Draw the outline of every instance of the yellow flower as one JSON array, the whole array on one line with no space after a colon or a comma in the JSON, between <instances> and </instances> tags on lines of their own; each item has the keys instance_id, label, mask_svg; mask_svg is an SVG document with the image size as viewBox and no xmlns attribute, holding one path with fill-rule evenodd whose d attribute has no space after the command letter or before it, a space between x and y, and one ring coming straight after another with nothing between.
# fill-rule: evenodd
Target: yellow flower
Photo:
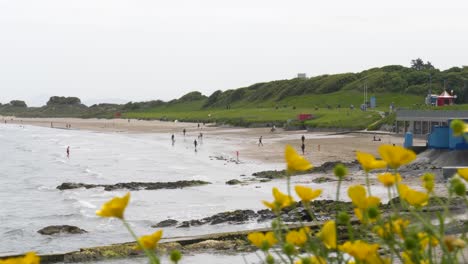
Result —
<instances>
[{"instance_id":1,"label":"yellow flower","mask_svg":"<svg viewBox=\"0 0 468 264\"><path fill-rule=\"evenodd\" d=\"M304 259L300 259L293 263L296 264L303 264L304 262L312 264L327 264L326 260L323 258L319 256L312 256L312 257Z\"/></svg>"},{"instance_id":2,"label":"yellow flower","mask_svg":"<svg viewBox=\"0 0 468 264\"><path fill-rule=\"evenodd\" d=\"M130 198L130 193L128 193L123 197L115 197L103 205L100 210L96 211L96 215L103 217L114 217L122 219L124 218L124 212Z\"/></svg>"},{"instance_id":3,"label":"yellow flower","mask_svg":"<svg viewBox=\"0 0 468 264\"><path fill-rule=\"evenodd\" d=\"M322 190L321 189L315 190L305 186L298 185L294 187L297 194L301 199L304 202L308 202L315 199L316 198L322 193Z\"/></svg>"},{"instance_id":4,"label":"yellow flower","mask_svg":"<svg viewBox=\"0 0 468 264\"><path fill-rule=\"evenodd\" d=\"M162 236L163 231L161 230L159 230L150 235L142 236L139 239L139 243L146 249L155 249L157 244L161 238ZM137 249L141 250L142 249L139 245L137 248Z\"/></svg>"},{"instance_id":5,"label":"yellow flower","mask_svg":"<svg viewBox=\"0 0 468 264\"><path fill-rule=\"evenodd\" d=\"M360 185L355 185L348 188L348 196L351 198L352 202L357 208L354 209L356 216L361 222L366 223L370 220L371 221L375 221L378 214L371 217L368 213L368 208L376 208L380 203L380 198L373 196L368 196L364 187Z\"/></svg>"},{"instance_id":6,"label":"yellow flower","mask_svg":"<svg viewBox=\"0 0 468 264\"><path fill-rule=\"evenodd\" d=\"M399 184L398 187L399 193L401 198L410 204L410 205L419 207L427 205L429 197L427 193L422 192L418 191L412 189L406 185L402 184Z\"/></svg>"},{"instance_id":7,"label":"yellow flower","mask_svg":"<svg viewBox=\"0 0 468 264\"><path fill-rule=\"evenodd\" d=\"M286 145L285 153L285 157L287 165L287 170L291 172L296 171L305 171L310 169L313 167L304 157L299 155L294 149L291 145Z\"/></svg>"},{"instance_id":8,"label":"yellow flower","mask_svg":"<svg viewBox=\"0 0 468 264\"><path fill-rule=\"evenodd\" d=\"M374 259L376 256L377 251L380 245L376 244L369 244L365 242L360 240L357 240L353 242L348 241L342 245L341 244L338 248L339 250L349 254L358 260L363 261L370 263L369 259Z\"/></svg>"},{"instance_id":9,"label":"yellow flower","mask_svg":"<svg viewBox=\"0 0 468 264\"><path fill-rule=\"evenodd\" d=\"M263 200L263 204L271 209L275 211L290 206L294 201L292 197L281 192L275 187L272 189L274 200L272 203Z\"/></svg>"},{"instance_id":10,"label":"yellow flower","mask_svg":"<svg viewBox=\"0 0 468 264\"><path fill-rule=\"evenodd\" d=\"M303 231L298 231L292 230L288 232L286 236L286 241L291 244L298 246L303 246L307 241L307 233Z\"/></svg>"},{"instance_id":11,"label":"yellow flower","mask_svg":"<svg viewBox=\"0 0 468 264\"><path fill-rule=\"evenodd\" d=\"M464 168L462 169L458 169L457 174L458 172L458 175L464 179L466 181L468 181L468 168Z\"/></svg>"},{"instance_id":12,"label":"yellow flower","mask_svg":"<svg viewBox=\"0 0 468 264\"><path fill-rule=\"evenodd\" d=\"M318 234L318 236L323 242L328 249L332 249L336 248L336 243L337 239L336 236L336 226L335 221L331 220L330 220L326 222L325 222L321 230Z\"/></svg>"},{"instance_id":13,"label":"yellow flower","mask_svg":"<svg viewBox=\"0 0 468 264\"><path fill-rule=\"evenodd\" d=\"M468 126L461 120L452 120L450 126L453 131L453 135L457 137L460 136L461 136L465 133L468 133Z\"/></svg>"},{"instance_id":14,"label":"yellow flower","mask_svg":"<svg viewBox=\"0 0 468 264\"><path fill-rule=\"evenodd\" d=\"M439 243L436 237L432 236L429 236L427 233L423 232L419 232L418 235L419 241L422 248L424 249L430 244L431 247L436 247Z\"/></svg>"},{"instance_id":15,"label":"yellow flower","mask_svg":"<svg viewBox=\"0 0 468 264\"><path fill-rule=\"evenodd\" d=\"M386 187L390 187L397 183L401 182L401 178L400 174L384 173L378 175L378 180Z\"/></svg>"},{"instance_id":16,"label":"yellow flower","mask_svg":"<svg viewBox=\"0 0 468 264\"><path fill-rule=\"evenodd\" d=\"M25 256L19 257L9 258L4 260L0 260L0 264L39 264L40 262L40 257L38 256L33 252L27 252Z\"/></svg>"},{"instance_id":17,"label":"yellow flower","mask_svg":"<svg viewBox=\"0 0 468 264\"><path fill-rule=\"evenodd\" d=\"M384 168L388 165L386 162L382 160L378 160L371 154L358 151L356 153L356 157L358 161L366 172L368 172L372 170Z\"/></svg>"},{"instance_id":18,"label":"yellow flower","mask_svg":"<svg viewBox=\"0 0 468 264\"><path fill-rule=\"evenodd\" d=\"M393 169L395 169L401 166L409 163L415 159L416 158L416 154L412 151L407 149L400 146L385 145L381 145L378 149L379 153L383 160L387 162L388 166Z\"/></svg>"},{"instance_id":19,"label":"yellow flower","mask_svg":"<svg viewBox=\"0 0 468 264\"><path fill-rule=\"evenodd\" d=\"M465 241L453 235L447 235L449 236L445 236L443 240L445 245L446 245L448 250L451 252L455 250L456 249L461 249L465 247L466 246Z\"/></svg>"},{"instance_id":20,"label":"yellow flower","mask_svg":"<svg viewBox=\"0 0 468 264\"><path fill-rule=\"evenodd\" d=\"M404 231L409 224L410 224L410 220L404 220L400 218L391 221L391 226L388 222L383 225L383 227L381 226L377 226L374 228L374 232L382 238L388 238L396 234L401 238L405 237L404 236Z\"/></svg>"},{"instance_id":21,"label":"yellow flower","mask_svg":"<svg viewBox=\"0 0 468 264\"><path fill-rule=\"evenodd\" d=\"M433 191L434 185L434 181L435 177L434 174L429 173L425 173L421 178L421 179L423 182L423 186L427 191L429 193Z\"/></svg>"},{"instance_id":22,"label":"yellow flower","mask_svg":"<svg viewBox=\"0 0 468 264\"><path fill-rule=\"evenodd\" d=\"M254 245L259 248L266 251L269 248L274 245L278 242L275 237L273 232L268 232L265 234L261 232L253 232L255 233L250 233L248 236L248 240Z\"/></svg>"},{"instance_id":23,"label":"yellow flower","mask_svg":"<svg viewBox=\"0 0 468 264\"><path fill-rule=\"evenodd\" d=\"M348 189L348 195L351 199L353 204L357 207L361 209L367 209L371 207L375 207L379 205L380 203L380 198L373 196L366 197L368 196L364 187L360 185L353 185L355 186L350 186Z\"/></svg>"}]
</instances>

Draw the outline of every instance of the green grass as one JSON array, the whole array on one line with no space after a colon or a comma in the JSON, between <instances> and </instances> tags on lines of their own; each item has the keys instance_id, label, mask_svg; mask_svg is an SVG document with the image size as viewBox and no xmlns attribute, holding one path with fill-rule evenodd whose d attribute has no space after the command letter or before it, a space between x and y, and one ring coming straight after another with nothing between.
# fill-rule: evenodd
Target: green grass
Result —
<instances>
[{"instance_id":1,"label":"green grass","mask_svg":"<svg viewBox=\"0 0 468 264\"><path fill-rule=\"evenodd\" d=\"M155 108L129 112L122 114L125 118L148 119L173 120L196 122L216 122L225 123L242 126L248 126L254 124L282 124L292 120L296 120L298 115L302 113L312 114L315 118L304 123L294 123L301 126L304 125L309 127L363 129L380 119L379 113L372 111L364 112L358 109L362 101L362 94L354 91L341 91L335 93L315 95L310 95L289 97L280 101L265 100L260 103L241 101L235 103L231 105L231 109L219 108L213 108L203 109L202 107L204 100L164 105ZM395 102L398 106L401 103L408 107L423 99L414 95L406 96L398 94L377 94L377 103L382 105L375 110L387 111L391 102ZM350 110L351 103L355 106L355 110ZM330 110L326 107L330 105ZM341 108L336 107L340 104Z\"/></svg>"}]
</instances>

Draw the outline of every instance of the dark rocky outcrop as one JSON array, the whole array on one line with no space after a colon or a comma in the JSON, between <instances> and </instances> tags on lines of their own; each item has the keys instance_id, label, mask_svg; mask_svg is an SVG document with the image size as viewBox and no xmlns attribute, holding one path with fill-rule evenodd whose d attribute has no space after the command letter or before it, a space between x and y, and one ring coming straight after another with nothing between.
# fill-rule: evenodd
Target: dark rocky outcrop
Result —
<instances>
[{"instance_id":1,"label":"dark rocky outcrop","mask_svg":"<svg viewBox=\"0 0 468 264\"><path fill-rule=\"evenodd\" d=\"M240 181L236 179L233 179L226 182L227 185L234 185L241 184L241 181Z\"/></svg>"},{"instance_id":2,"label":"dark rocky outcrop","mask_svg":"<svg viewBox=\"0 0 468 264\"><path fill-rule=\"evenodd\" d=\"M146 190L169 189L175 189L208 184L212 183L203 181L196 180L188 181L164 182L131 182L127 183L105 184L95 184L75 183L65 182L55 188L62 190L81 188L87 188L85 189L103 187L105 191L112 191L117 189L140 190Z\"/></svg>"},{"instance_id":3,"label":"dark rocky outcrop","mask_svg":"<svg viewBox=\"0 0 468 264\"><path fill-rule=\"evenodd\" d=\"M178 224L178 221L173 219L166 219L168 220L164 220L156 224L151 226L151 227L156 228L169 227L174 226Z\"/></svg>"},{"instance_id":4,"label":"dark rocky outcrop","mask_svg":"<svg viewBox=\"0 0 468 264\"><path fill-rule=\"evenodd\" d=\"M213 225L222 223L235 224L240 224L254 219L259 216L255 211L251 210L234 210L236 211L231 211L219 213L212 216L203 218L204 219L199 219L187 221L182 222L178 227L179 228L183 227L198 226L206 224L210 224Z\"/></svg>"},{"instance_id":5,"label":"dark rocky outcrop","mask_svg":"<svg viewBox=\"0 0 468 264\"><path fill-rule=\"evenodd\" d=\"M46 235L52 235L61 233L72 234L78 234L87 233L87 231L75 226L65 225L50 225L52 226L48 226L37 231L39 234Z\"/></svg>"},{"instance_id":6,"label":"dark rocky outcrop","mask_svg":"<svg viewBox=\"0 0 468 264\"><path fill-rule=\"evenodd\" d=\"M281 219L285 222L311 221L313 216L317 220L326 220L335 214L337 206L342 210L348 211L351 215L353 207L350 202L336 202L332 200L317 200L310 203L310 212L313 212L312 217L309 213L300 202L296 203L295 205L288 208L284 208L281 213ZM270 209L263 209L256 212L252 210L238 210L219 213L212 216L200 219L195 219L181 222L181 224L177 226L179 228L204 225L209 224L213 225L222 223L235 224L241 224L250 221L255 221L262 222L274 219L276 216Z\"/></svg>"}]
</instances>

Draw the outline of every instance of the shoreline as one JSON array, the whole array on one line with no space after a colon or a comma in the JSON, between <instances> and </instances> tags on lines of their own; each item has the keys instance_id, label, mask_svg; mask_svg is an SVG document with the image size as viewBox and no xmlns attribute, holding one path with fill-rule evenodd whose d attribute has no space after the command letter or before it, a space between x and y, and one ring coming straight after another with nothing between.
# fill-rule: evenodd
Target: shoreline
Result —
<instances>
[{"instance_id":1,"label":"shoreline","mask_svg":"<svg viewBox=\"0 0 468 264\"><path fill-rule=\"evenodd\" d=\"M81 130L86 130L95 132L144 134L151 133L168 134L168 140L173 133L176 138L183 136L183 132L185 128L187 137L196 138L202 132L205 142L212 138L225 140L229 147L236 150L239 154L239 159L255 160L267 163L284 163L283 153L285 144L290 144L300 153L301 135L305 135L305 151L304 155L313 165L319 165L329 161L351 162L355 160L355 151L357 150L377 155L377 148L382 144L393 144L402 145L403 137L390 134L372 133L364 134L359 132L346 134L333 132L311 132L304 130L290 131L279 129L272 133L269 128L245 128L225 126L216 126L212 124L176 122L161 121L157 120L111 119L53 118L19 118L2 116L2 126L6 120L7 124L28 125L60 129ZM423 145L426 141L419 139L414 139L415 145ZM382 141L373 141L373 135L377 136ZM261 135L263 146L257 146ZM232 153L232 157L236 158L236 153ZM72 128L67 128L68 124Z\"/></svg>"}]
</instances>

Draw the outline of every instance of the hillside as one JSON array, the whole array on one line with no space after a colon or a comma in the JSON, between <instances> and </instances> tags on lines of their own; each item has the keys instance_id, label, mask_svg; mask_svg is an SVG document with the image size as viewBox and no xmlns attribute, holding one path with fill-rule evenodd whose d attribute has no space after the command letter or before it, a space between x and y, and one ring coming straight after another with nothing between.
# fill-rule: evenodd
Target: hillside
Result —
<instances>
[{"instance_id":1,"label":"hillside","mask_svg":"<svg viewBox=\"0 0 468 264\"><path fill-rule=\"evenodd\" d=\"M392 102L398 107L424 108L424 98L430 88L433 93L441 93L444 88L457 94L457 108L465 108L464 104L468 103L468 67L454 67L444 71L437 70L430 63L414 60L412 67L393 65L370 69L357 73L346 73L318 76L310 78L298 78L259 83L246 87L222 91L218 90L206 97L199 92L191 92L177 99L166 102L159 100L144 102L130 102L124 105L101 104L88 107L82 104L78 98L52 97L45 106L37 108L29 108L21 101L16 100L0 106L0 114L35 117L99 117L112 118L116 112L122 112L122 117L131 118L211 122L218 122L244 126L277 124L282 125L287 122L293 126L364 128L380 119L382 112L387 112ZM377 97L377 111L363 112L358 110L363 101L363 88L366 84L368 88L368 95ZM301 113L313 113L314 119L305 123L295 123L295 117ZM351 109L352 104L355 109Z\"/></svg>"}]
</instances>

